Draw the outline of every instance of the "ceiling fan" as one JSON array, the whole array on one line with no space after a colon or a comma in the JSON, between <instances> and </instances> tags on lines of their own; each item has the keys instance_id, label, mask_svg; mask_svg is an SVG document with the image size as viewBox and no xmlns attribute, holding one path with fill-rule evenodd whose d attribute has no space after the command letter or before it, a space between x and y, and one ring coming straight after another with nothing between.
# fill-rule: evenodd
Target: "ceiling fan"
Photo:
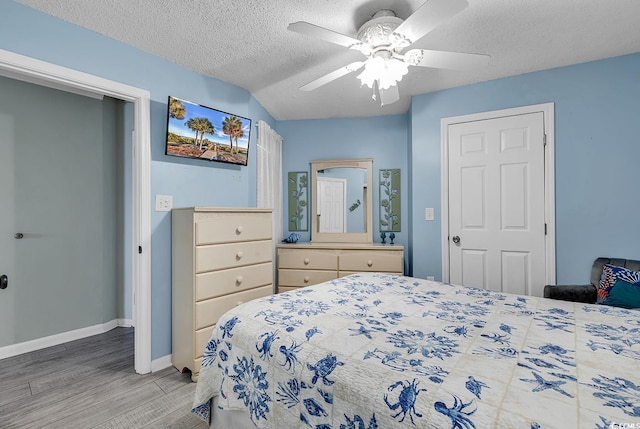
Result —
<instances>
[{"instance_id":1,"label":"ceiling fan","mask_svg":"<svg viewBox=\"0 0 640 429\"><path fill-rule=\"evenodd\" d=\"M303 21L289 24L288 30L322 39L360 52L367 58L363 61L353 62L321 77L301 87L305 91L314 90L334 80L363 68L362 73L358 77L361 81L361 85L366 85L374 91L372 98L376 99L376 92L380 97L381 105L388 105L399 100L398 82L407 74L409 66L416 66L462 70L468 70L487 65L490 58L488 55L429 50L425 49L411 49L405 52L407 48L441 24L463 10L468 6L467 0L428 0L404 21L391 10L387 9L380 10L361 26L355 38Z\"/></svg>"}]
</instances>

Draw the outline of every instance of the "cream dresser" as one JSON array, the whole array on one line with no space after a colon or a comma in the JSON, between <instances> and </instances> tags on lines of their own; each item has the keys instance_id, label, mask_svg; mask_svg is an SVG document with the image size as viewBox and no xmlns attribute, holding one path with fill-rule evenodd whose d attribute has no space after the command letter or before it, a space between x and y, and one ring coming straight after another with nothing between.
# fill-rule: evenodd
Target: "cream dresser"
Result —
<instances>
[{"instance_id":1,"label":"cream dresser","mask_svg":"<svg viewBox=\"0 0 640 429\"><path fill-rule=\"evenodd\" d=\"M197 380L204 350L214 326L220 316L230 309L244 302L273 294L273 263L272 214L270 209L191 207L172 210L172 364L180 371L190 369L193 381Z\"/></svg>"},{"instance_id":2,"label":"cream dresser","mask_svg":"<svg viewBox=\"0 0 640 429\"><path fill-rule=\"evenodd\" d=\"M297 288L316 284L358 272L382 272L400 274L404 274L404 247L397 245L333 243L303 243L301 244L282 244L277 246L278 286L278 292L284 292Z\"/></svg>"}]
</instances>

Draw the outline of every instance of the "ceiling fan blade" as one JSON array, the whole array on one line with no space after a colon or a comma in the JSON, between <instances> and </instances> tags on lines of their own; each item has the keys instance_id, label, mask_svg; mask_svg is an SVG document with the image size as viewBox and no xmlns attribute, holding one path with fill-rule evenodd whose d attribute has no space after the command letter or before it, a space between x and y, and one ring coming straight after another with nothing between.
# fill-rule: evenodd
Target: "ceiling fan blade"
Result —
<instances>
[{"instance_id":1,"label":"ceiling fan blade","mask_svg":"<svg viewBox=\"0 0 640 429\"><path fill-rule=\"evenodd\" d=\"M325 75L299 88L304 91L311 91L332 81L357 70L361 68L365 63L361 61L357 62L354 62Z\"/></svg>"},{"instance_id":2,"label":"ceiling fan blade","mask_svg":"<svg viewBox=\"0 0 640 429\"><path fill-rule=\"evenodd\" d=\"M295 22L288 25L288 30L302 34L312 36L336 44L352 49L359 50L366 45L359 40L333 31L304 21L298 21L300 22Z\"/></svg>"},{"instance_id":3,"label":"ceiling fan blade","mask_svg":"<svg viewBox=\"0 0 640 429\"><path fill-rule=\"evenodd\" d=\"M460 12L468 6L467 0L428 0L421 6L400 25L395 30L393 34L397 35L406 40L406 47L414 43L435 28Z\"/></svg>"},{"instance_id":4,"label":"ceiling fan blade","mask_svg":"<svg viewBox=\"0 0 640 429\"><path fill-rule=\"evenodd\" d=\"M381 89L379 90L381 105L382 106L388 105L396 102L400 99L399 90L397 85L393 85L386 89Z\"/></svg>"},{"instance_id":5,"label":"ceiling fan blade","mask_svg":"<svg viewBox=\"0 0 640 429\"><path fill-rule=\"evenodd\" d=\"M424 49L413 49L406 52L404 55L405 62L417 66L458 70L471 70L486 66L491 58L489 55L430 50Z\"/></svg>"}]
</instances>

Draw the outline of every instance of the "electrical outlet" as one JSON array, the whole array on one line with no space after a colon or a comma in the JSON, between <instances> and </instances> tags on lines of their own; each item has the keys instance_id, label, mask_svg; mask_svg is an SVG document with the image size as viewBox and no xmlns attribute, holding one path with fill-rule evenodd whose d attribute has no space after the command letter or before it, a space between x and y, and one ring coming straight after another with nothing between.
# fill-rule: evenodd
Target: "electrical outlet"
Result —
<instances>
[{"instance_id":1,"label":"electrical outlet","mask_svg":"<svg viewBox=\"0 0 640 429\"><path fill-rule=\"evenodd\" d=\"M434 210L434 208L426 208L425 211L425 220L428 221L434 221L435 217Z\"/></svg>"},{"instance_id":2,"label":"electrical outlet","mask_svg":"<svg viewBox=\"0 0 640 429\"><path fill-rule=\"evenodd\" d=\"M167 212L171 210L173 206L173 197L168 195L156 195L155 206L155 211L158 212Z\"/></svg>"}]
</instances>

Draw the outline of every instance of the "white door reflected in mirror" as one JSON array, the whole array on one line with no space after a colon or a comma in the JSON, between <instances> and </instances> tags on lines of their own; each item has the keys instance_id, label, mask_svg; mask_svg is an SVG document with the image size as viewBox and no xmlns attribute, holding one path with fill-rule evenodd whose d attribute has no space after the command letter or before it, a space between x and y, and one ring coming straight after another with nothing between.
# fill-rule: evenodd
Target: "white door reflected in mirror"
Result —
<instances>
[{"instance_id":1,"label":"white door reflected in mirror","mask_svg":"<svg viewBox=\"0 0 640 429\"><path fill-rule=\"evenodd\" d=\"M346 179L322 177L318 177L318 203L319 213L316 214L319 216L319 231L327 233L344 233L346 224L346 191L347 183Z\"/></svg>"}]
</instances>

